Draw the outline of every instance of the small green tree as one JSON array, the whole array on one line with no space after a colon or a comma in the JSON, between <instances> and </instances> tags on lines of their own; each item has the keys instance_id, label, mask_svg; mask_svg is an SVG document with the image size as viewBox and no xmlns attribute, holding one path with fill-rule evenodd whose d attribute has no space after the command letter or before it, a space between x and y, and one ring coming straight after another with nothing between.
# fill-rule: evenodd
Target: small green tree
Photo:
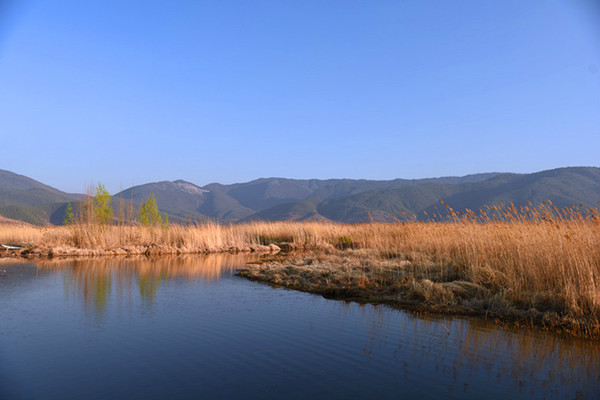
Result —
<instances>
[{"instance_id":1,"label":"small green tree","mask_svg":"<svg viewBox=\"0 0 600 400\"><path fill-rule=\"evenodd\" d=\"M65 213L65 217L63 223L65 225L72 225L74 222L75 217L74 216L74 212L73 214L71 203L69 202L66 207Z\"/></svg>"},{"instance_id":2,"label":"small green tree","mask_svg":"<svg viewBox=\"0 0 600 400\"><path fill-rule=\"evenodd\" d=\"M145 201L142 205L140 209L139 216L139 222L142 224L147 226L152 225L158 225L162 223L162 217L158 210L156 199L154 194L151 194Z\"/></svg>"},{"instance_id":3,"label":"small green tree","mask_svg":"<svg viewBox=\"0 0 600 400\"><path fill-rule=\"evenodd\" d=\"M111 197L109 193L103 184L98 183L93 200L93 204L94 216L97 223L103 224L107 224L111 222L113 217L113 211L111 205Z\"/></svg>"}]
</instances>

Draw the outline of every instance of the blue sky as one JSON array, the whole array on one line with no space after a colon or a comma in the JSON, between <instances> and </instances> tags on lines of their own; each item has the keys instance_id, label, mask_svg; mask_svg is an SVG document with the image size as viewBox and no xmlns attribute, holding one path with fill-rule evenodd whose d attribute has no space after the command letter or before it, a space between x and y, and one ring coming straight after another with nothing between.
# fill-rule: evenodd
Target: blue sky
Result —
<instances>
[{"instance_id":1,"label":"blue sky","mask_svg":"<svg viewBox=\"0 0 600 400\"><path fill-rule=\"evenodd\" d=\"M243 182L261 177L394 179L455 175L494 171L529 172L564 166L599 165L600 143L600 9L593 0L497 1L282 1L88 1L0 0L0 161L0 168L23 174L66 191L83 192L86 186L101 181L112 192L149 181L184 179L198 184Z\"/></svg>"}]
</instances>

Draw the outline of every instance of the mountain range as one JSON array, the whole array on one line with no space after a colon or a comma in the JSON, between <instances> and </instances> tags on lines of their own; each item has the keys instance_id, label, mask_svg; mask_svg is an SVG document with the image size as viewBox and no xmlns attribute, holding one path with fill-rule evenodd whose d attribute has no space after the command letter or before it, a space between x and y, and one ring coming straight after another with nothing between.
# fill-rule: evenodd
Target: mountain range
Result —
<instances>
[{"instance_id":1,"label":"mountain range","mask_svg":"<svg viewBox=\"0 0 600 400\"><path fill-rule=\"evenodd\" d=\"M127 203L136 208L151 194L155 195L160 212L167 215L172 222L190 222L209 218L225 222L234 222L256 220L315 220L354 223L359 222L404 220L410 218L425 218L425 213L431 214L437 204L443 201L458 211L468 209L476 210L483 207L512 202L517 206L524 205L529 201L535 204L550 200L559 208L573 204L598 208L600 200L600 167L567 167L527 174L505 173L485 173L463 176L420 179L369 180L335 179L322 180L314 179L306 180L279 178L262 178L250 182L225 185L214 183L202 187L182 180L154 182L131 187L114 195L112 203L115 211L119 204ZM66 193L27 177L8 171L0 170L0 216L39 225L62 224L68 202L75 208L86 196L82 194Z\"/></svg>"}]
</instances>

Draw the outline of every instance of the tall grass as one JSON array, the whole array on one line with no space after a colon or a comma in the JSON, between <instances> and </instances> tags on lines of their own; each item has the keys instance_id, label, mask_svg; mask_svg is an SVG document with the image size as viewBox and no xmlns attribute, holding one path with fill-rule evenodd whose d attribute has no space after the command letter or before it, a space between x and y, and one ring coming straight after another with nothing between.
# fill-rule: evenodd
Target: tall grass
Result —
<instances>
[{"instance_id":1,"label":"tall grass","mask_svg":"<svg viewBox=\"0 0 600 400\"><path fill-rule=\"evenodd\" d=\"M106 250L124 248L137 248L141 254L145 248L153 246L161 248L163 252L178 252L183 253L245 250L249 248L272 243L293 248L334 250L339 249L368 249L379 254L382 258L407 260L421 266L434 265L440 270L438 280L458 280L467 281L501 296L522 309L552 310L566 317L595 319L597 331L600 318L600 216L596 210L574 206L567 209L557 209L550 202L537 206L529 205L520 209L510 205L457 213L446 205L440 206L446 213L433 216L436 220L417 222L346 224L315 222L256 222L228 225L209 222L195 225L172 225L167 228L123 225L96 225L87 223L58 227L41 227L6 225L0 227L0 243L31 243L38 247L55 248L80 248Z\"/></svg>"}]
</instances>

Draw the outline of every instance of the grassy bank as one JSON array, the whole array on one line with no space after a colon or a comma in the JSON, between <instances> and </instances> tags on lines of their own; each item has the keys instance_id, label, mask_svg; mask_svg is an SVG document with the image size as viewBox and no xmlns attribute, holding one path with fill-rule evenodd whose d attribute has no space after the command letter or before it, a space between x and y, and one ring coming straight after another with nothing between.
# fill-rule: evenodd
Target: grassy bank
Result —
<instances>
[{"instance_id":1,"label":"grassy bank","mask_svg":"<svg viewBox=\"0 0 600 400\"><path fill-rule=\"evenodd\" d=\"M267 264L250 266L243 274L249 278L308 291L362 300L414 305L445 311L472 312L522 319L587 336L600 337L600 220L594 209L584 215L576 210L559 211L547 206L518 212L509 209L482 211L477 215L471 212L444 222L407 222L394 224L372 223L351 225L330 223L262 222L232 225L206 224L194 226L147 227L120 225L75 225L64 227L0 226L0 243L31 243L26 250L13 250L13 255L36 255L145 254L272 250L277 246L286 249L320 250L320 256L309 255L276 259Z\"/></svg>"},{"instance_id":2,"label":"grassy bank","mask_svg":"<svg viewBox=\"0 0 600 400\"><path fill-rule=\"evenodd\" d=\"M492 266L478 267L456 264L443 265L424 254L414 257L398 255L392 256L369 250L348 250L342 251L302 252L291 256L277 255L271 256L266 260L249 264L237 273L247 279L321 295L330 298L389 305L428 312L484 316L488 318L523 325L529 325L583 337L600 338L600 314L599 289L577 292L576 287L583 282L565 280L564 284L545 288L540 277L514 277ZM539 279L534 284L529 279Z\"/></svg>"}]
</instances>

